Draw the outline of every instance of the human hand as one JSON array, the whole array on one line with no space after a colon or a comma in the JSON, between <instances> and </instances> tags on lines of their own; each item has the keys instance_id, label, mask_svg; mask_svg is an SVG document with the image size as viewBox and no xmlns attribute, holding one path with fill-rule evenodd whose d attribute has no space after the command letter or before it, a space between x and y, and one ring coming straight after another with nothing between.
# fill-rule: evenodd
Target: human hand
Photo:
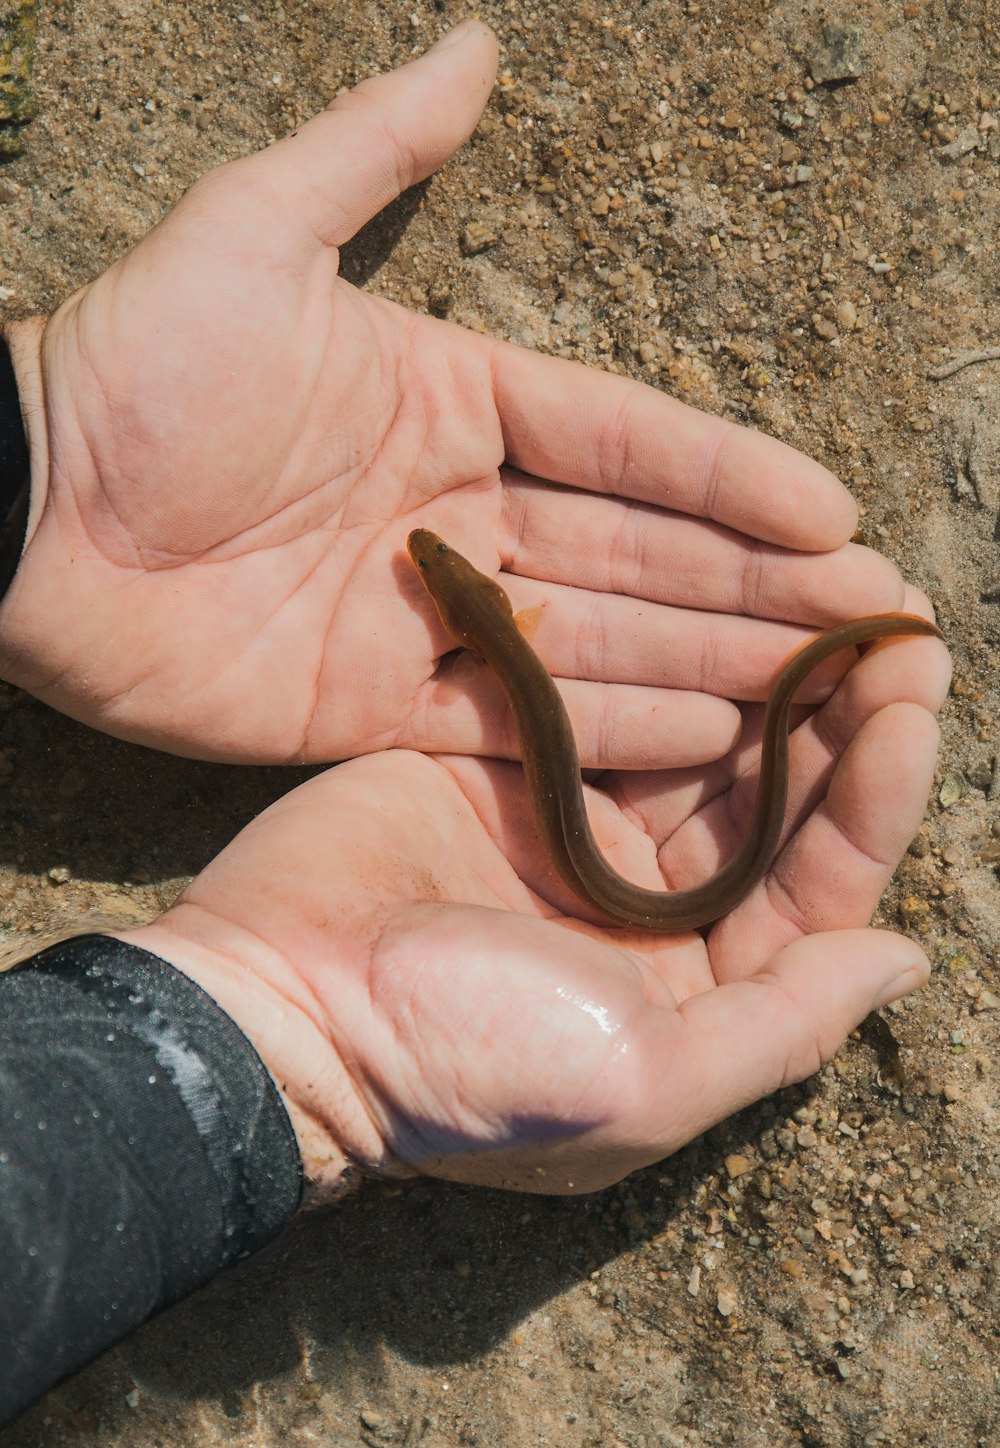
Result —
<instances>
[{"instance_id":1,"label":"human hand","mask_svg":"<svg viewBox=\"0 0 1000 1448\"><path fill-rule=\"evenodd\" d=\"M919 946L891 933L862 930L921 817L934 767L937 733L931 713L947 683L947 657L937 642L913 639L870 650L825 705L796 730L791 741L792 802L785 843L766 879L706 935L644 936L574 920L580 909L540 852L519 766L393 751L344 764L294 790L258 818L192 883L160 921L123 936L177 965L207 989L253 1041L289 1104L315 1200L337 1193L349 1163L374 1173L427 1175L544 1193L592 1191L668 1153L740 1106L813 1073L868 1011L922 984L928 968ZM616 867L647 884L683 886L713 870L743 828L749 775L719 794L723 770L736 775L750 764L747 751L718 768L702 807L690 784L657 793L652 777L609 777L589 798L594 830Z\"/></svg>"},{"instance_id":2,"label":"human hand","mask_svg":"<svg viewBox=\"0 0 1000 1448\"><path fill-rule=\"evenodd\" d=\"M23 324L11 337L31 434L33 486L27 549L0 615L0 671L54 706L108 732L182 753L227 760L321 761L396 745L513 757L517 748L499 692L488 679L460 691L438 687L436 661L450 646L404 557L408 529L430 525L489 572L501 567L516 605L545 603L535 644L562 684L587 766L698 765L730 748L740 721L732 700L761 699L778 664L808 627L900 607L904 586L889 563L848 543L857 519L852 500L830 473L775 441L699 413L647 387L493 341L358 291L337 276L338 247L396 194L443 163L474 127L493 81L497 44L485 26L470 22L417 62L359 86L283 142L203 177L154 232L44 324ZM817 699L838 675L829 668L813 682Z\"/></svg>"}]
</instances>

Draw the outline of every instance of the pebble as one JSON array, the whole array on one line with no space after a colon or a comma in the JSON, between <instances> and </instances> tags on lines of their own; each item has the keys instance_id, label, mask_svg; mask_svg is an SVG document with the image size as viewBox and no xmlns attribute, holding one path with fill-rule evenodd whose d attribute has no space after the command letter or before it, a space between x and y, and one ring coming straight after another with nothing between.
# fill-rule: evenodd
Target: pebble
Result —
<instances>
[{"instance_id":1,"label":"pebble","mask_svg":"<svg viewBox=\"0 0 1000 1448\"><path fill-rule=\"evenodd\" d=\"M952 771L947 774L941 784L938 797L943 808L947 809L951 808L968 793L969 786L964 774L958 771Z\"/></svg>"},{"instance_id":2,"label":"pebble","mask_svg":"<svg viewBox=\"0 0 1000 1448\"><path fill-rule=\"evenodd\" d=\"M464 227L460 237L460 248L464 256L470 257L481 254L496 244L499 237L482 223L477 221L472 221Z\"/></svg>"},{"instance_id":3,"label":"pebble","mask_svg":"<svg viewBox=\"0 0 1000 1448\"><path fill-rule=\"evenodd\" d=\"M980 143L980 132L977 126L970 125L959 131L954 140L943 146L937 152L938 159L947 162L955 161L975 150Z\"/></svg>"},{"instance_id":4,"label":"pebble","mask_svg":"<svg viewBox=\"0 0 1000 1448\"><path fill-rule=\"evenodd\" d=\"M864 33L861 27L841 24L829 24L824 26L819 40L808 57L809 70L813 80L817 84L854 79L861 75L865 65L864 44Z\"/></svg>"},{"instance_id":5,"label":"pebble","mask_svg":"<svg viewBox=\"0 0 1000 1448\"><path fill-rule=\"evenodd\" d=\"M733 1291L723 1289L719 1291L717 1298L717 1309L720 1315L725 1318L730 1317L735 1310L738 1304L738 1300L737 1296Z\"/></svg>"}]
</instances>

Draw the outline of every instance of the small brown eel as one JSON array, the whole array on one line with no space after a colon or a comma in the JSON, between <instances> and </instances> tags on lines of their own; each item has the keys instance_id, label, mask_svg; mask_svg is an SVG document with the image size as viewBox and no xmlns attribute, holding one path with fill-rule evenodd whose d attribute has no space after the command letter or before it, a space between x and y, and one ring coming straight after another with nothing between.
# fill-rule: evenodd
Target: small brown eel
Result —
<instances>
[{"instance_id":1,"label":"small brown eel","mask_svg":"<svg viewBox=\"0 0 1000 1448\"><path fill-rule=\"evenodd\" d=\"M890 636L922 634L943 637L935 625L915 615L887 614L859 618L824 631L793 654L776 676L765 712L758 790L746 837L726 865L704 884L672 892L657 892L634 885L610 867L601 854L590 829L582 789L578 756L568 714L553 680L517 627L509 598L499 583L480 572L433 532L419 528L409 534L407 549L450 635L493 668L513 709L527 781L539 829L560 876L579 898L617 922L652 931L675 932L708 925L732 910L764 875L775 856L783 825L787 798L788 726L792 698L810 671L823 660L845 647Z\"/></svg>"}]
</instances>

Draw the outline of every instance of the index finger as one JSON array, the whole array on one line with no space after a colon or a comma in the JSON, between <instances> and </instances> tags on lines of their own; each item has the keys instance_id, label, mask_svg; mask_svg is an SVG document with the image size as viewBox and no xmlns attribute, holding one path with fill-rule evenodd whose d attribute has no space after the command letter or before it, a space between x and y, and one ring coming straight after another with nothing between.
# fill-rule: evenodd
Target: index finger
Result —
<instances>
[{"instance_id":1,"label":"index finger","mask_svg":"<svg viewBox=\"0 0 1000 1448\"><path fill-rule=\"evenodd\" d=\"M776 439L697 410L646 385L562 359L547 357L507 344L496 344L492 360L494 395L508 463L545 480L653 504L720 523L761 540L810 552L842 547L854 534L858 518L856 505L844 485L823 466Z\"/></svg>"}]
</instances>

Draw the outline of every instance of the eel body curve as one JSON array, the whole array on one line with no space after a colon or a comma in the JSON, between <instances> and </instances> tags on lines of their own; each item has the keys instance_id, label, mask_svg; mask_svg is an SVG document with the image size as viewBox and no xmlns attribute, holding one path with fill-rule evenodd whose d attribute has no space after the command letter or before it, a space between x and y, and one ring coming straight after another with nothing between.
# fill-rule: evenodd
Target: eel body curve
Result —
<instances>
[{"instance_id":1,"label":"eel body curve","mask_svg":"<svg viewBox=\"0 0 1000 1448\"><path fill-rule=\"evenodd\" d=\"M845 647L892 636L923 635L943 637L938 627L918 616L898 613L875 615L851 620L820 633L791 655L775 678L765 711L758 787L748 833L729 861L711 879L689 889L661 892L639 887L612 869L599 850L588 821L576 746L567 711L553 679L519 630L506 591L427 528L411 531L406 546L449 634L494 669L514 713L526 777L540 834L560 875L576 896L615 922L650 931L675 932L706 926L732 910L764 875L774 858L782 831L787 800L789 714L794 695L813 667Z\"/></svg>"}]
</instances>

